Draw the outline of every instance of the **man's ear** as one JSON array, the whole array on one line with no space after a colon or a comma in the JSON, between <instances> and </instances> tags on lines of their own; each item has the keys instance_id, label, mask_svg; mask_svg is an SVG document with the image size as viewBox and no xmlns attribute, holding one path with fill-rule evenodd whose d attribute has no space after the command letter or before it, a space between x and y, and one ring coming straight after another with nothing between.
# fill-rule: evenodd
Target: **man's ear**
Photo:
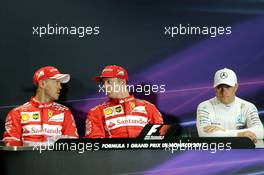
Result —
<instances>
[{"instance_id":1,"label":"man's ear","mask_svg":"<svg viewBox=\"0 0 264 175\"><path fill-rule=\"evenodd\" d=\"M46 83L45 80L40 80L38 83L38 87L43 88L45 88Z\"/></svg>"},{"instance_id":2,"label":"man's ear","mask_svg":"<svg viewBox=\"0 0 264 175\"><path fill-rule=\"evenodd\" d=\"M236 92L239 86L237 83L235 86L235 92Z\"/></svg>"},{"instance_id":3,"label":"man's ear","mask_svg":"<svg viewBox=\"0 0 264 175\"><path fill-rule=\"evenodd\" d=\"M121 83L124 85L126 85L126 80L125 79L121 79Z\"/></svg>"}]
</instances>

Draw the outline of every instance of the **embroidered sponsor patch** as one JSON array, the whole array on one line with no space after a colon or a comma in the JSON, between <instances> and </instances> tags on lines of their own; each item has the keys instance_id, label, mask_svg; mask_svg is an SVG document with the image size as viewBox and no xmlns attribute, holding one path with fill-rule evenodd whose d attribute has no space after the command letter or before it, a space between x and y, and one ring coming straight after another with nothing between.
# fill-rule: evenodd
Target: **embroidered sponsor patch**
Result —
<instances>
[{"instance_id":1,"label":"embroidered sponsor patch","mask_svg":"<svg viewBox=\"0 0 264 175\"><path fill-rule=\"evenodd\" d=\"M146 114L147 113L145 107L146 106L137 106L131 111L134 112L145 113Z\"/></svg>"},{"instance_id":2,"label":"embroidered sponsor patch","mask_svg":"<svg viewBox=\"0 0 264 175\"><path fill-rule=\"evenodd\" d=\"M124 113L122 105L119 105L114 107L115 109L115 114L120 114Z\"/></svg>"},{"instance_id":3,"label":"embroidered sponsor patch","mask_svg":"<svg viewBox=\"0 0 264 175\"><path fill-rule=\"evenodd\" d=\"M104 114L107 116L111 116L113 113L113 107L109 107L109 108L104 109Z\"/></svg>"},{"instance_id":4,"label":"embroidered sponsor patch","mask_svg":"<svg viewBox=\"0 0 264 175\"><path fill-rule=\"evenodd\" d=\"M30 115L26 113L21 115L21 120L24 122L29 121L30 117Z\"/></svg>"},{"instance_id":5,"label":"embroidered sponsor patch","mask_svg":"<svg viewBox=\"0 0 264 175\"><path fill-rule=\"evenodd\" d=\"M32 119L34 120L38 120L40 118L40 114L38 112L36 113L32 113Z\"/></svg>"},{"instance_id":6,"label":"embroidered sponsor patch","mask_svg":"<svg viewBox=\"0 0 264 175\"><path fill-rule=\"evenodd\" d=\"M142 116L126 115L128 116L123 116L106 120L106 125L109 130L114 129L119 127L130 126L137 126L144 127L148 122L149 121L147 117Z\"/></svg>"},{"instance_id":7,"label":"embroidered sponsor patch","mask_svg":"<svg viewBox=\"0 0 264 175\"><path fill-rule=\"evenodd\" d=\"M51 135L49 136L56 135L60 135L62 134L61 129L62 131L62 126L60 125L54 125L45 124L41 125L28 125L22 126L23 131L22 135L24 136L33 135L43 135L41 134L47 135Z\"/></svg>"},{"instance_id":8,"label":"embroidered sponsor patch","mask_svg":"<svg viewBox=\"0 0 264 175\"><path fill-rule=\"evenodd\" d=\"M48 111L48 116L50 119L53 115L53 112L49 110Z\"/></svg>"},{"instance_id":9,"label":"embroidered sponsor patch","mask_svg":"<svg viewBox=\"0 0 264 175\"><path fill-rule=\"evenodd\" d=\"M110 107L104 109L104 114L106 118L112 116L120 114L124 114L124 111L122 105L118 105Z\"/></svg>"},{"instance_id":10,"label":"embroidered sponsor patch","mask_svg":"<svg viewBox=\"0 0 264 175\"><path fill-rule=\"evenodd\" d=\"M38 111L34 112L22 112L20 113L21 117L21 123L34 122L40 122L41 120L40 112Z\"/></svg>"},{"instance_id":11,"label":"embroidered sponsor patch","mask_svg":"<svg viewBox=\"0 0 264 175\"><path fill-rule=\"evenodd\" d=\"M130 105L132 109L134 109L136 105L135 104L134 102L131 102Z\"/></svg>"},{"instance_id":12,"label":"embroidered sponsor patch","mask_svg":"<svg viewBox=\"0 0 264 175\"><path fill-rule=\"evenodd\" d=\"M49 118L49 121L59 122L63 122L64 120L64 113L59 113L61 114L53 115L53 116Z\"/></svg>"}]
</instances>

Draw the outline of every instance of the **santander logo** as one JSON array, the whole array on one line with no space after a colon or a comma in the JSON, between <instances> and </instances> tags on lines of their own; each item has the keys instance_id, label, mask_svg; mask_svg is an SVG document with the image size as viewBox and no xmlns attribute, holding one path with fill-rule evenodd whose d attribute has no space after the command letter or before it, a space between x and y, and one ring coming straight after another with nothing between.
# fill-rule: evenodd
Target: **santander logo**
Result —
<instances>
[{"instance_id":1,"label":"santander logo","mask_svg":"<svg viewBox=\"0 0 264 175\"><path fill-rule=\"evenodd\" d=\"M62 126L58 125L50 125L44 124L42 128L41 125L28 125L24 127L23 128L23 135L38 135L42 134L51 135L60 135L62 134L61 129L62 131Z\"/></svg>"},{"instance_id":2,"label":"santander logo","mask_svg":"<svg viewBox=\"0 0 264 175\"><path fill-rule=\"evenodd\" d=\"M110 121L109 125L107 126L110 128L114 127L116 124Z\"/></svg>"}]
</instances>

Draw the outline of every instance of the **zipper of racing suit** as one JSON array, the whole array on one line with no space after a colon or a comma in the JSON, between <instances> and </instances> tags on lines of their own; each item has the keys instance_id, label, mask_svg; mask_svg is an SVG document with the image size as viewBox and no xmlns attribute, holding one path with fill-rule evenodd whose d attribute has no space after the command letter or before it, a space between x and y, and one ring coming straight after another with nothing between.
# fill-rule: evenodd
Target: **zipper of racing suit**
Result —
<instances>
[{"instance_id":1,"label":"zipper of racing suit","mask_svg":"<svg viewBox=\"0 0 264 175\"><path fill-rule=\"evenodd\" d=\"M44 112L44 105L43 108L42 107L40 116L41 122L41 130L42 134L41 132L42 140L42 142L46 141L43 139L45 139L43 133L43 126L44 114L43 116Z\"/></svg>"},{"instance_id":2,"label":"zipper of racing suit","mask_svg":"<svg viewBox=\"0 0 264 175\"><path fill-rule=\"evenodd\" d=\"M128 111L127 106L127 105L129 102L124 100L124 102L122 106L123 106L124 110L125 117L127 120L127 114L129 113L130 109ZM126 127L128 138L130 138L130 135L129 130L127 125Z\"/></svg>"}]
</instances>

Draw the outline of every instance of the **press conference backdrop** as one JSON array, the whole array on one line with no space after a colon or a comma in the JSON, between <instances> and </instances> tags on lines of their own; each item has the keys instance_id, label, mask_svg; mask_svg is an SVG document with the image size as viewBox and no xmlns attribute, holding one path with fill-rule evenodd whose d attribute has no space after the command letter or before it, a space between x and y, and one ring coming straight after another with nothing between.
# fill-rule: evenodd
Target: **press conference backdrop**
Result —
<instances>
[{"instance_id":1,"label":"press conference backdrop","mask_svg":"<svg viewBox=\"0 0 264 175\"><path fill-rule=\"evenodd\" d=\"M263 122L264 104L264 71L263 67L264 15L264 3L260 0L249 1L243 0L233 1L222 0L212 2L208 0L200 1L190 0L182 2L176 1L162 1L140 0L129 1L115 0L62 1L58 0L35 1L1 0L0 5L0 18L1 22L0 35L0 56L1 60L0 69L1 76L0 105L0 124L1 136L4 130L4 121L7 114L12 108L25 102L33 95L35 88L32 83L32 75L39 67L50 65L57 67L63 72L71 74L71 81L63 87L63 91L59 101L69 107L73 112L78 128L79 135L84 136L84 123L87 111L106 99L103 93L98 93L99 89L98 85L91 81L91 77L100 73L104 66L111 64L116 64L126 68L129 73L129 83L133 85L157 85L159 92L150 92L147 86L145 92L137 92L135 96L148 100L158 106L163 115L166 123L179 123L182 127L182 136L197 136L195 125L195 115L197 104L215 95L212 87L214 72L221 68L227 67L232 69L237 73L240 86L237 95L255 104L259 110L260 117ZM264 154L263 150L259 151L258 155ZM63 32L58 28L62 27ZM161 87L165 87L165 92Z\"/></svg>"}]
</instances>

